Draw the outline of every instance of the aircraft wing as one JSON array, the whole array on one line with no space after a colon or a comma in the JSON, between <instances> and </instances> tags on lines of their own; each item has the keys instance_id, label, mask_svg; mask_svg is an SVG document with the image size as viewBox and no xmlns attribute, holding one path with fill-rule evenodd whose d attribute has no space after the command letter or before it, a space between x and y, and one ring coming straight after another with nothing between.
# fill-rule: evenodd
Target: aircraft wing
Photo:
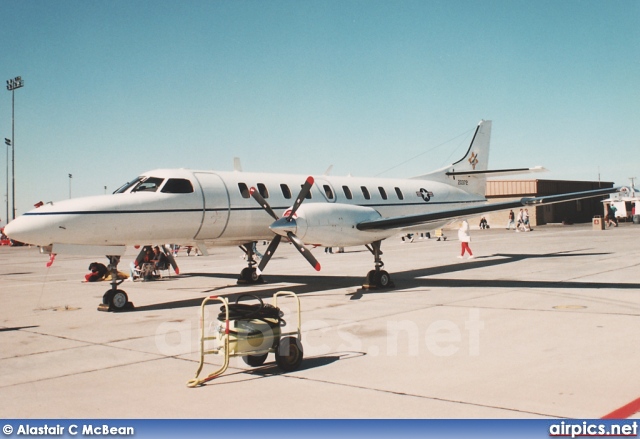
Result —
<instances>
[{"instance_id":1,"label":"aircraft wing","mask_svg":"<svg viewBox=\"0 0 640 439\"><path fill-rule=\"evenodd\" d=\"M447 219L455 220L457 219L489 212L555 203L607 195L611 193L619 190L619 188L608 188L602 189L555 195L535 197L526 197L519 200L509 201L494 203L485 203L474 206L428 213L378 219L361 222L357 225L357 229L362 230L386 230L398 228L408 227L440 221Z\"/></svg>"}]
</instances>

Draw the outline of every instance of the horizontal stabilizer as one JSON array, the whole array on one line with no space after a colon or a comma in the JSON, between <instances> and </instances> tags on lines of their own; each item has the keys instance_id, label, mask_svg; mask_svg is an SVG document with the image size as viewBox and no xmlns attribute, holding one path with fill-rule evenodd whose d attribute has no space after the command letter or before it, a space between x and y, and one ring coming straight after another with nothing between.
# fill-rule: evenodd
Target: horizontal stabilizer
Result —
<instances>
[{"instance_id":1,"label":"horizontal stabilizer","mask_svg":"<svg viewBox=\"0 0 640 439\"><path fill-rule=\"evenodd\" d=\"M447 176L475 175L483 174L489 176L519 175L520 174L542 172L548 172L548 170L541 166L530 168L519 168L499 170L490 170L468 171L464 171L454 172L456 171L446 172Z\"/></svg>"}]
</instances>

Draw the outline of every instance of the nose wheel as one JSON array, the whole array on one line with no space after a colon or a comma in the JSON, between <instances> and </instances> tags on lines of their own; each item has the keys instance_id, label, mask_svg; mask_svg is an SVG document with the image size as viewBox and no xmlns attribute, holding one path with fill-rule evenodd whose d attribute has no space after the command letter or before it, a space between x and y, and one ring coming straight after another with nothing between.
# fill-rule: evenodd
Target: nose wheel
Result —
<instances>
[{"instance_id":1,"label":"nose wheel","mask_svg":"<svg viewBox=\"0 0 640 439\"><path fill-rule=\"evenodd\" d=\"M133 304L128 301L128 297L125 291L117 289L109 289L103 296L103 303L99 305L99 309L99 310L108 311L120 311L133 308ZM108 309L100 309L105 307Z\"/></svg>"},{"instance_id":2,"label":"nose wheel","mask_svg":"<svg viewBox=\"0 0 640 439\"><path fill-rule=\"evenodd\" d=\"M102 303L97 307L98 311L122 311L135 308L133 305L128 299L126 292L117 288L125 279L118 280L117 268L120 258L119 256L107 256L110 262L108 267L111 273L111 289L106 291L103 297Z\"/></svg>"}]
</instances>

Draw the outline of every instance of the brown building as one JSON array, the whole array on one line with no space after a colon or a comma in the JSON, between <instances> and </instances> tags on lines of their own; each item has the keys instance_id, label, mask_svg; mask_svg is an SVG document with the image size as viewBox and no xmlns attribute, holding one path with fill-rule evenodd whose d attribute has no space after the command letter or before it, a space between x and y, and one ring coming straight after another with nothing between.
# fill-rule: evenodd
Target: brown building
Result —
<instances>
[{"instance_id":1,"label":"brown building","mask_svg":"<svg viewBox=\"0 0 640 439\"><path fill-rule=\"evenodd\" d=\"M489 202L495 202L513 200L518 200L524 197L533 197L585 191L613 187L613 182L549 180L499 180L487 181L486 188L486 196ZM601 200L607 197L602 196L593 198L539 206L529 208L530 222L532 226L554 223L589 223L595 215L603 215L603 207ZM509 211L500 211L484 215L491 227L506 227L508 220ZM471 227L479 225L480 217L470 220ZM517 217L518 211L514 209L514 213Z\"/></svg>"}]
</instances>

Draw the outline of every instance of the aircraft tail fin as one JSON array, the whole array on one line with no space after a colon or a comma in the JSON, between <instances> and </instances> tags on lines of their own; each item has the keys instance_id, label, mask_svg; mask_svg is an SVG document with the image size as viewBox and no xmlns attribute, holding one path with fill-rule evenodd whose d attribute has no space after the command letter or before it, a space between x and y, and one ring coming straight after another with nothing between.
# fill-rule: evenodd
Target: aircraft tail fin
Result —
<instances>
[{"instance_id":1,"label":"aircraft tail fin","mask_svg":"<svg viewBox=\"0 0 640 439\"><path fill-rule=\"evenodd\" d=\"M485 195L486 187L486 175L492 171L488 171L488 163L490 146L491 128L492 124L491 121L481 120L477 127L472 140L468 149L463 157L450 165L425 175L414 178L419 179L424 179L440 181L457 187L464 191L483 196Z\"/></svg>"},{"instance_id":2,"label":"aircraft tail fin","mask_svg":"<svg viewBox=\"0 0 640 439\"><path fill-rule=\"evenodd\" d=\"M488 169L488 164L490 145L491 130L492 122L488 121L482 120L478 125L474 134L473 138L467 151L461 159L450 165L452 172L484 171Z\"/></svg>"}]
</instances>

